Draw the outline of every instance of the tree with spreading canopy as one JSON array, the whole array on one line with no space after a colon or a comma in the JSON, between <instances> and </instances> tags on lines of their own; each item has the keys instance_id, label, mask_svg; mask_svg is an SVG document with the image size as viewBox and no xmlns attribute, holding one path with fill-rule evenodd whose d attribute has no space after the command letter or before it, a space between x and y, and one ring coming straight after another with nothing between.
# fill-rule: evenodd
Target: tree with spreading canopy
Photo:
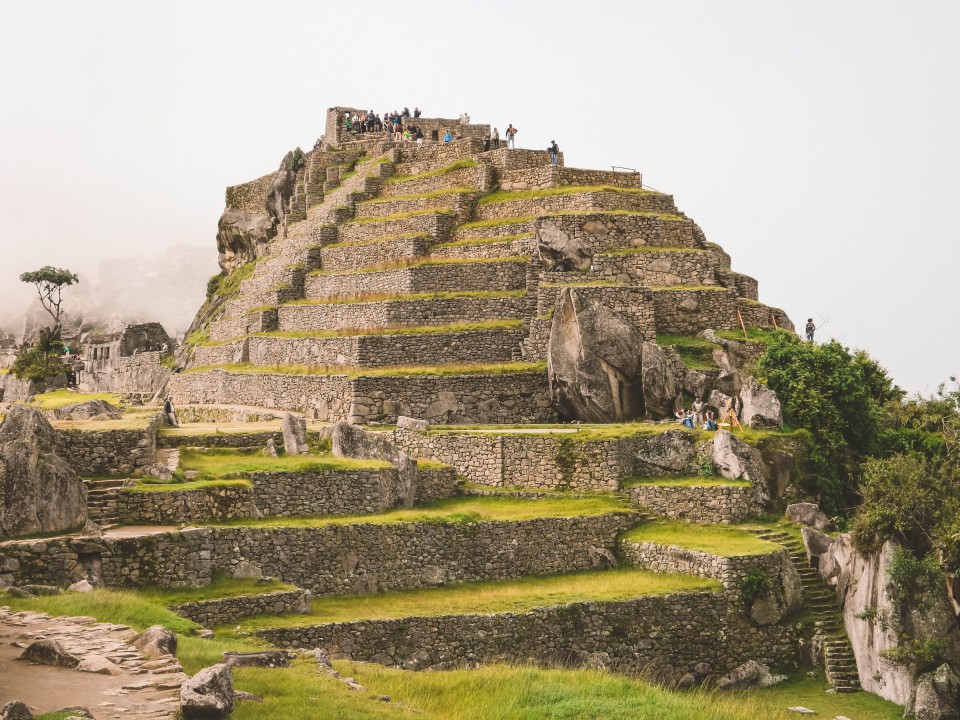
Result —
<instances>
[{"instance_id":1,"label":"tree with spreading canopy","mask_svg":"<svg viewBox=\"0 0 960 720\"><path fill-rule=\"evenodd\" d=\"M35 345L30 348L26 343L18 352L10 371L19 379L29 379L35 381L42 381L63 374L65 370L62 360L62 356L65 350L61 335L61 320L63 312L63 303L62 292L63 288L79 282L78 276L67 269L44 266L38 270L22 273L19 278L22 282L34 284L42 305L54 321L54 327L42 329Z\"/></svg>"},{"instance_id":2,"label":"tree with spreading canopy","mask_svg":"<svg viewBox=\"0 0 960 720\"><path fill-rule=\"evenodd\" d=\"M78 276L67 269L45 266L35 271L25 272L20 275L20 281L35 284L42 306L51 316L54 321L56 331L61 327L62 305L62 292L63 288L79 282Z\"/></svg>"}]
</instances>

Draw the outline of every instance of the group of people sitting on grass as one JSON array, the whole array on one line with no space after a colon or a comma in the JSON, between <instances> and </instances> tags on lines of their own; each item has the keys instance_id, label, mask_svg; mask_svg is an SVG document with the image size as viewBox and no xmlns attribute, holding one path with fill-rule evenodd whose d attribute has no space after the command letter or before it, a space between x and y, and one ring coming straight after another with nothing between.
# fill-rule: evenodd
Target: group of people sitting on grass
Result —
<instances>
[{"instance_id":1,"label":"group of people sitting on grass","mask_svg":"<svg viewBox=\"0 0 960 720\"><path fill-rule=\"evenodd\" d=\"M677 421L689 429L701 428L710 431L715 431L722 427L739 428L742 432L743 428L739 421L733 400L729 402L718 420L713 408L705 404L699 396L694 401L690 409L683 408L682 396L678 396L675 414Z\"/></svg>"}]
</instances>

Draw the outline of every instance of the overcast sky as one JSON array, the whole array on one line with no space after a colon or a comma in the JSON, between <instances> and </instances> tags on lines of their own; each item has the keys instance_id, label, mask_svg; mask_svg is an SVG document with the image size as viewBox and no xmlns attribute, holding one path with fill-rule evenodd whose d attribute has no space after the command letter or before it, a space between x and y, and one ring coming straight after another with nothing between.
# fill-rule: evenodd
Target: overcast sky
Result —
<instances>
[{"instance_id":1,"label":"overcast sky","mask_svg":"<svg viewBox=\"0 0 960 720\"><path fill-rule=\"evenodd\" d=\"M954 215L960 188L960 2L705 0L554 2L284 2L60 2L0 0L0 310L28 299L15 276L46 263L94 273L100 257L154 256L170 245L209 247L209 266L196 269L200 278L216 273L215 231L225 188L274 170L285 152L298 145L307 150L323 129L325 108L335 105L368 106L380 112L419 104L427 117L471 114L475 122L517 126L519 146L541 148L555 138L571 167L636 167L732 255L734 269L759 278L761 301L784 308L799 326L811 314L827 334L870 352L910 391L928 391L960 370L960 335L955 318L960 235Z\"/></svg>"}]
</instances>

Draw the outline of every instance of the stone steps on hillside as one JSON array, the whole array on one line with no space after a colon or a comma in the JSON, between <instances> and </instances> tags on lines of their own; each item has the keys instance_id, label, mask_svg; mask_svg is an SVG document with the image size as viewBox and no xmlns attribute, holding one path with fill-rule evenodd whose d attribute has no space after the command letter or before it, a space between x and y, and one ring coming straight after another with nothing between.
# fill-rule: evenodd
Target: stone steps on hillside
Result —
<instances>
[{"instance_id":1,"label":"stone steps on hillside","mask_svg":"<svg viewBox=\"0 0 960 720\"><path fill-rule=\"evenodd\" d=\"M118 523L118 500L120 491L126 482L127 478L94 479L87 483L87 517L105 529L112 527Z\"/></svg>"}]
</instances>

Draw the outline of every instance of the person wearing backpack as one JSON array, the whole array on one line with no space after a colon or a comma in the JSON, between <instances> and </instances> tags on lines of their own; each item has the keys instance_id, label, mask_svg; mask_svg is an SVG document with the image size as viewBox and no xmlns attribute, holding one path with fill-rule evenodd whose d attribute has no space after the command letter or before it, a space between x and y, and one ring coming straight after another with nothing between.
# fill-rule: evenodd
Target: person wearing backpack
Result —
<instances>
[{"instance_id":1,"label":"person wearing backpack","mask_svg":"<svg viewBox=\"0 0 960 720\"><path fill-rule=\"evenodd\" d=\"M515 143L514 139L517 132L517 129L510 124L505 132L507 137L507 148L515 148Z\"/></svg>"},{"instance_id":2,"label":"person wearing backpack","mask_svg":"<svg viewBox=\"0 0 960 720\"><path fill-rule=\"evenodd\" d=\"M550 152L553 165L558 165L559 148L555 140L551 140L551 144L548 147L548 151Z\"/></svg>"}]
</instances>

